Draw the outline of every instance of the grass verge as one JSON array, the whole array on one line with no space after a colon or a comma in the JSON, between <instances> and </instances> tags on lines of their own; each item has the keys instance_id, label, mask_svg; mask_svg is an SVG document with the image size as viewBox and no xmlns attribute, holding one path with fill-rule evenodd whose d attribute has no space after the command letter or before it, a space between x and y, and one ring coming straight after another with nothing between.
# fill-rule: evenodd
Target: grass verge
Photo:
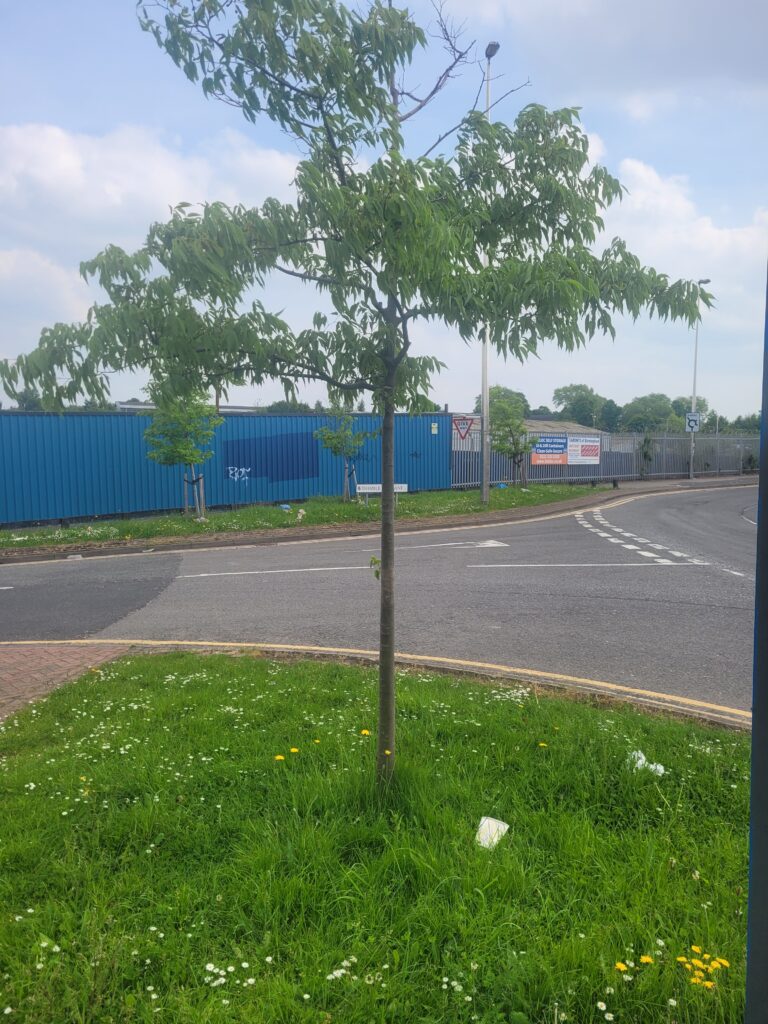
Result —
<instances>
[{"instance_id":1,"label":"grass verge","mask_svg":"<svg viewBox=\"0 0 768 1024\"><path fill-rule=\"evenodd\" d=\"M613 708L538 697L523 687L467 683L426 673L399 673L400 741L397 782L381 797L373 789L375 674L370 669L171 653L124 659L60 690L1 726L0 800L0 1013L24 1022L274 1022L554 1024L612 1021L630 1024L723 1024L741 1019L743 1005L748 793L748 736ZM495 850L481 849L473 839L481 814L501 818L512 826ZM662 775L630 767L635 750L665 767Z\"/></svg>"},{"instance_id":2,"label":"grass verge","mask_svg":"<svg viewBox=\"0 0 768 1024\"><path fill-rule=\"evenodd\" d=\"M380 519L380 501L372 498L367 506L364 502L344 503L338 498L313 498L301 503L291 503L289 512L275 505L248 505L229 511L210 512L205 522L199 523L192 517L178 513L121 520L103 520L63 527L0 530L0 550L151 538L208 535L255 530L364 522L377 523ZM399 496L396 516L402 520L484 512L479 490L423 492ZM525 490L515 487L491 490L490 510L517 509L562 501L596 492L591 486L547 484L535 484Z\"/></svg>"}]
</instances>

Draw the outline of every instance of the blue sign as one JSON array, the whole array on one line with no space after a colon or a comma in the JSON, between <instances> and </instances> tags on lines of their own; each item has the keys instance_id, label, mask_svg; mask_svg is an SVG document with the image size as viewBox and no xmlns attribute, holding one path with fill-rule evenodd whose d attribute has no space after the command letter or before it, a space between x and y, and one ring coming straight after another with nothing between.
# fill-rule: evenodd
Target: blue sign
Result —
<instances>
[{"instance_id":1,"label":"blue sign","mask_svg":"<svg viewBox=\"0 0 768 1024\"><path fill-rule=\"evenodd\" d=\"M566 454L568 447L568 434L552 434L548 435L540 436L533 447L532 451L538 454Z\"/></svg>"}]
</instances>

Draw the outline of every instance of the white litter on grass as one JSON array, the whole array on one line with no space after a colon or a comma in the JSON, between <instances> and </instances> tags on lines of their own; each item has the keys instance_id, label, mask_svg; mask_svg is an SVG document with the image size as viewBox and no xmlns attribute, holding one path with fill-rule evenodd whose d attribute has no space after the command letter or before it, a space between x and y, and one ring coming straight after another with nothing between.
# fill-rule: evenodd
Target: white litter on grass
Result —
<instances>
[{"instance_id":1,"label":"white litter on grass","mask_svg":"<svg viewBox=\"0 0 768 1024\"><path fill-rule=\"evenodd\" d=\"M639 770L646 769L659 776L663 775L665 771L664 765L657 763L649 762L641 750L631 751L628 758L630 767L637 771Z\"/></svg>"},{"instance_id":2,"label":"white litter on grass","mask_svg":"<svg viewBox=\"0 0 768 1024\"><path fill-rule=\"evenodd\" d=\"M482 816L476 835L476 840L478 844L486 848L493 849L509 829L509 825L503 821L490 817Z\"/></svg>"}]
</instances>

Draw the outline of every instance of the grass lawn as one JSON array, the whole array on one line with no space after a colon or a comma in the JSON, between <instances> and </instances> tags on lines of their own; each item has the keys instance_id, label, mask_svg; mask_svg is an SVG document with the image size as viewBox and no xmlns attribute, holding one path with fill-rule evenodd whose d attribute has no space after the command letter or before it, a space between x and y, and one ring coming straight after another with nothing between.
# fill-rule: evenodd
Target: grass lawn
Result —
<instances>
[{"instance_id":1,"label":"grass lawn","mask_svg":"<svg viewBox=\"0 0 768 1024\"><path fill-rule=\"evenodd\" d=\"M380 519L380 501L372 498L368 504L355 502L343 503L339 498L314 498L301 503L292 503L289 513L274 505L249 505L230 511L210 512L205 522L197 523L191 515L174 514L121 520L104 520L58 528L0 530L0 549L13 549L46 545L82 544L83 542L205 534L354 522L378 523ZM479 490L424 492L399 496L396 516L400 519L465 514L484 511ZM526 490L516 487L491 490L490 510L521 508L565 500L596 492L592 486L548 484L533 484ZM298 513L301 508L305 512L301 518Z\"/></svg>"},{"instance_id":2,"label":"grass lawn","mask_svg":"<svg viewBox=\"0 0 768 1024\"><path fill-rule=\"evenodd\" d=\"M396 783L381 797L373 789L376 672L334 665L171 654L127 659L89 674L0 726L0 1014L31 1024L102 1022L390 1024L616 1022L623 1024L730 1024L742 1018L744 981L749 737L651 716L631 710L536 696L524 688L483 685L423 673L399 674L400 736ZM511 824L495 850L482 849L473 840L479 817L488 814ZM662 775L629 766L636 749L666 769Z\"/></svg>"}]
</instances>

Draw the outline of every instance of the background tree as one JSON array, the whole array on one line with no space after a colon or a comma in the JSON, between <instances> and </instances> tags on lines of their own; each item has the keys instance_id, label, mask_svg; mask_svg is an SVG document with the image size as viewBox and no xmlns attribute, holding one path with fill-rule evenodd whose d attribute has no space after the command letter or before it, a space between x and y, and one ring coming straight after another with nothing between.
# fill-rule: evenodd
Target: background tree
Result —
<instances>
[{"instance_id":1,"label":"background tree","mask_svg":"<svg viewBox=\"0 0 768 1024\"><path fill-rule=\"evenodd\" d=\"M353 419L349 414L336 421L333 427L324 426L314 432L314 437L320 440L321 444L334 455L343 459L343 477L342 500L347 503L350 497L350 478L354 479L356 485L355 460L366 441L376 433L362 431L356 432L353 428Z\"/></svg>"},{"instance_id":2,"label":"background tree","mask_svg":"<svg viewBox=\"0 0 768 1024\"><path fill-rule=\"evenodd\" d=\"M686 413L692 410L692 396L680 396L672 400L672 407L674 414L684 421ZM697 396L696 407L696 411L700 412L703 417L709 410L709 402L705 397Z\"/></svg>"},{"instance_id":3,"label":"background tree","mask_svg":"<svg viewBox=\"0 0 768 1024\"><path fill-rule=\"evenodd\" d=\"M147 390L155 409L151 412L152 422L143 435L149 446L148 458L162 465L171 466L182 466L189 469L196 517L201 520L205 515L205 505L203 475L197 473L197 466L210 458L213 453L210 447L216 427L224 422L203 392L189 392L181 398L171 398L156 384L150 384ZM186 481L183 485L184 500L183 507L186 512Z\"/></svg>"},{"instance_id":4,"label":"background tree","mask_svg":"<svg viewBox=\"0 0 768 1024\"><path fill-rule=\"evenodd\" d=\"M729 426L729 433L740 434L756 434L760 432L761 426L761 412L748 415L738 415Z\"/></svg>"},{"instance_id":5,"label":"background tree","mask_svg":"<svg viewBox=\"0 0 768 1024\"><path fill-rule=\"evenodd\" d=\"M651 432L663 429L670 417L674 415L672 404L668 396L658 393L655 393L635 398L623 408L620 424L622 430L628 432Z\"/></svg>"},{"instance_id":6,"label":"background tree","mask_svg":"<svg viewBox=\"0 0 768 1024\"><path fill-rule=\"evenodd\" d=\"M515 402L519 406L521 417L525 417L529 415L531 411L531 407L524 393L520 391L516 391L500 385L494 385L489 388L489 404L491 408L491 419L493 402L508 401ZM476 396L473 412L479 414L481 411L481 396Z\"/></svg>"},{"instance_id":7,"label":"background tree","mask_svg":"<svg viewBox=\"0 0 768 1024\"><path fill-rule=\"evenodd\" d=\"M578 384L574 384L555 389L553 396L553 405L560 410L559 418L596 428L605 399L597 394L590 386Z\"/></svg>"},{"instance_id":8,"label":"background tree","mask_svg":"<svg viewBox=\"0 0 768 1024\"><path fill-rule=\"evenodd\" d=\"M549 417L553 417L554 415L553 411L546 405L542 405L532 410L530 414L531 416L544 418Z\"/></svg>"},{"instance_id":9,"label":"background tree","mask_svg":"<svg viewBox=\"0 0 768 1024\"><path fill-rule=\"evenodd\" d=\"M411 156L404 138L420 112L471 55L438 11L438 30L447 51L446 65L431 89L419 95L405 82L414 54L428 39L407 11L377 0L360 12L333 0L277 0L262 6L246 0L162 0L140 8L141 23L204 93L237 106L251 122L263 113L294 139L302 155L295 174L295 203L267 200L256 210L212 204L199 212L181 206L166 224L153 227L143 248L132 256L110 249L84 268L106 291L109 305L93 307L86 323L44 331L38 351L0 369L6 388L36 381L53 397L106 391L105 369L144 366L174 391L281 379L289 391L299 379L324 381L333 396L369 393L382 418L381 586L377 776L389 779L395 762L394 613L394 411L428 394L430 378L442 365L436 357L413 355L410 331L417 320L440 321L470 342L482 328L498 353L524 360L547 338L572 351L600 332L614 335L613 315L639 316L643 312L693 323L710 297L691 282L675 281L640 263L619 238L594 253L604 209L621 196L621 184L603 168L589 163L589 143L574 109L549 111L535 104L522 109L512 126L488 120L473 108L420 155L424 132L415 132ZM244 292L275 274L287 275L326 295L333 312L315 315L311 328L296 331L257 301L244 309ZM56 375L64 368L69 382L60 386Z\"/></svg>"},{"instance_id":10,"label":"background tree","mask_svg":"<svg viewBox=\"0 0 768 1024\"><path fill-rule=\"evenodd\" d=\"M28 386L18 391L13 394L18 411L35 412L43 410L43 402L40 394L34 387Z\"/></svg>"},{"instance_id":11,"label":"background tree","mask_svg":"<svg viewBox=\"0 0 768 1024\"><path fill-rule=\"evenodd\" d=\"M598 425L601 430L612 433L618 430L622 411L622 407L617 404L613 399L605 399L600 410Z\"/></svg>"},{"instance_id":12,"label":"background tree","mask_svg":"<svg viewBox=\"0 0 768 1024\"><path fill-rule=\"evenodd\" d=\"M261 411L272 414L297 415L311 414L315 410L307 403L298 401L294 398L289 398L275 401L264 407Z\"/></svg>"},{"instance_id":13,"label":"background tree","mask_svg":"<svg viewBox=\"0 0 768 1024\"><path fill-rule=\"evenodd\" d=\"M523 410L522 403L516 398L497 397L495 401L490 407L490 426L489 431L492 449L512 461L513 467L513 481L516 481L519 471L521 486L527 486L526 460L538 438L528 436L522 414Z\"/></svg>"}]
</instances>

